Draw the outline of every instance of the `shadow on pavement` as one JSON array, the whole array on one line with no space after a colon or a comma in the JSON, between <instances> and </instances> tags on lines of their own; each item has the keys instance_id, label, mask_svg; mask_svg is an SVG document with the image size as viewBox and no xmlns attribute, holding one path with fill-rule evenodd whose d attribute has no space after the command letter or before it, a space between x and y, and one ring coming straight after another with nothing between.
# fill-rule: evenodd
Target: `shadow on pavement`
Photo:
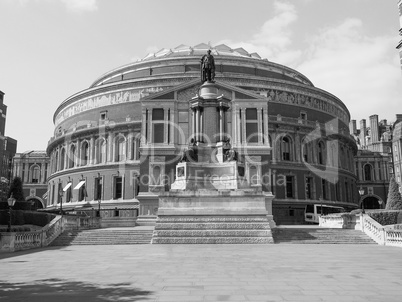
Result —
<instances>
[{"instance_id":1,"label":"shadow on pavement","mask_svg":"<svg viewBox=\"0 0 402 302\"><path fill-rule=\"evenodd\" d=\"M152 292L142 290L135 288L129 283L123 283L102 285L58 279L48 279L44 280L38 280L31 283L12 283L0 282L0 301L15 302L26 301L33 302L76 301L92 302L95 301L145 301Z\"/></svg>"}]
</instances>

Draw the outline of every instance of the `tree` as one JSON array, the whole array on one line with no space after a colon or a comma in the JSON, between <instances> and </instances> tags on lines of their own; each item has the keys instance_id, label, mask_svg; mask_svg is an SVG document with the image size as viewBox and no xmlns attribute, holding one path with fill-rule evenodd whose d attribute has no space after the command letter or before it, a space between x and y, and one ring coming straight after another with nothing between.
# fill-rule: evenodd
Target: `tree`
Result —
<instances>
[{"instance_id":1,"label":"tree","mask_svg":"<svg viewBox=\"0 0 402 302\"><path fill-rule=\"evenodd\" d=\"M13 198L17 199L16 200L15 206L12 208L15 210L30 210L31 208L30 202L25 202L25 197L23 191L22 181L20 177L15 177L12 182L9 189L7 196L7 198L10 198L12 193Z\"/></svg>"},{"instance_id":2,"label":"tree","mask_svg":"<svg viewBox=\"0 0 402 302\"><path fill-rule=\"evenodd\" d=\"M386 205L386 210L402 210L402 199L401 195L399 191L399 186L397 182L396 183L395 178L393 175L390 180L389 189Z\"/></svg>"}]
</instances>

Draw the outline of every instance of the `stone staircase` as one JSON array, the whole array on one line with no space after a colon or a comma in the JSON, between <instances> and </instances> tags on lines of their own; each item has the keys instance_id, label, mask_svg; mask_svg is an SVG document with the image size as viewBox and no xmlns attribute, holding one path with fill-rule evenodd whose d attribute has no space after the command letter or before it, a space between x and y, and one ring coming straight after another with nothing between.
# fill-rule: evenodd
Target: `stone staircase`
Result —
<instances>
[{"instance_id":1,"label":"stone staircase","mask_svg":"<svg viewBox=\"0 0 402 302\"><path fill-rule=\"evenodd\" d=\"M98 245L141 244L149 244L152 238L153 228L135 227L124 227L119 228L114 228L91 229L87 230L69 230L65 231L49 245L54 246L83 245Z\"/></svg>"},{"instance_id":2,"label":"stone staircase","mask_svg":"<svg viewBox=\"0 0 402 302\"><path fill-rule=\"evenodd\" d=\"M273 243L272 233L267 218L263 216L194 216L165 216L158 217L152 239L152 244L243 244L247 243L256 244L260 244Z\"/></svg>"},{"instance_id":3,"label":"stone staircase","mask_svg":"<svg viewBox=\"0 0 402 302\"><path fill-rule=\"evenodd\" d=\"M301 226L295 227L280 226L272 230L273 237L275 243L284 244L377 244L373 240L364 233L358 230L348 229L335 229L315 227L305 227Z\"/></svg>"}]
</instances>

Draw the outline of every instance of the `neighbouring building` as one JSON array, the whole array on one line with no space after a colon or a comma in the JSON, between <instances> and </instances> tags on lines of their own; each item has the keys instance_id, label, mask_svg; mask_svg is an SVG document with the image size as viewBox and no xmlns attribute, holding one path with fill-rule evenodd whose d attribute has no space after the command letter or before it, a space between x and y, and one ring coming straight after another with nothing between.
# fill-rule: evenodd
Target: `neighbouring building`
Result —
<instances>
[{"instance_id":1,"label":"neighbouring building","mask_svg":"<svg viewBox=\"0 0 402 302\"><path fill-rule=\"evenodd\" d=\"M7 112L7 107L4 103L4 93L0 90L0 201L6 201L7 197L8 189L11 182L12 172L12 160L16 152L17 148L17 140L14 139L5 135L6 118Z\"/></svg>"},{"instance_id":2,"label":"neighbouring building","mask_svg":"<svg viewBox=\"0 0 402 302\"><path fill-rule=\"evenodd\" d=\"M62 208L66 210L88 209L92 212L99 209L102 217L117 217L141 221L153 221L158 210L158 193L169 189L174 179L175 167L191 139L190 135L205 127L202 107L190 107L190 101L197 97L200 84L200 59L210 48L215 59L215 79L219 92L227 105L220 107L219 115L226 133L225 139L229 139L245 168L244 174L249 182L274 195L273 206L274 220L279 224L295 224L304 222L304 207L309 204L322 204L339 205L349 209L357 208L359 199L356 181L354 157L357 153L357 145L349 131L350 114L344 103L332 94L314 86L308 78L296 70L261 58L257 53L250 53L242 48L233 49L224 44L213 47L206 44L191 46L181 45L173 49L163 49L136 62L112 70L99 77L85 90L72 95L61 103L54 114L54 136L50 138L47 149L50 160L46 209L50 211Z\"/></svg>"},{"instance_id":3,"label":"neighbouring building","mask_svg":"<svg viewBox=\"0 0 402 302\"><path fill-rule=\"evenodd\" d=\"M400 20L400 24L399 35L402 36L402 0L398 0L398 4ZM401 70L402 68L402 39L397 46L396 48L399 50L400 60Z\"/></svg>"},{"instance_id":4,"label":"neighbouring building","mask_svg":"<svg viewBox=\"0 0 402 302\"><path fill-rule=\"evenodd\" d=\"M401 192L402 184L402 114L397 114L396 116L396 120L393 127L392 149L394 168L395 179L399 185L400 190Z\"/></svg>"},{"instance_id":5,"label":"neighbouring building","mask_svg":"<svg viewBox=\"0 0 402 302\"><path fill-rule=\"evenodd\" d=\"M23 184L23 192L27 201L31 201L33 210L46 208L47 188L47 181L49 169L50 158L47 156L46 151L27 151L25 152L16 154L13 159L13 177L20 177Z\"/></svg>"}]
</instances>

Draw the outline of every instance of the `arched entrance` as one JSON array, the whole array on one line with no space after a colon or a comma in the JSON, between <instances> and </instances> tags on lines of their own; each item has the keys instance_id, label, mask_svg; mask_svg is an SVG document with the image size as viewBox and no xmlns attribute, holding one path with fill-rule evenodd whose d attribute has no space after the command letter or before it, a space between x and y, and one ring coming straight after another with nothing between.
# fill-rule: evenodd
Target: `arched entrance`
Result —
<instances>
[{"instance_id":1,"label":"arched entrance","mask_svg":"<svg viewBox=\"0 0 402 302\"><path fill-rule=\"evenodd\" d=\"M364 205L364 209L380 209L384 208L382 206L383 202L379 197L372 195L370 196L362 197L362 202L361 200L360 208L363 208L363 204Z\"/></svg>"},{"instance_id":2,"label":"arched entrance","mask_svg":"<svg viewBox=\"0 0 402 302\"><path fill-rule=\"evenodd\" d=\"M31 210L34 211L38 210L39 209L43 209L44 207L44 206L40 198L36 197L33 197L31 196L26 199L27 202L31 202Z\"/></svg>"}]
</instances>

